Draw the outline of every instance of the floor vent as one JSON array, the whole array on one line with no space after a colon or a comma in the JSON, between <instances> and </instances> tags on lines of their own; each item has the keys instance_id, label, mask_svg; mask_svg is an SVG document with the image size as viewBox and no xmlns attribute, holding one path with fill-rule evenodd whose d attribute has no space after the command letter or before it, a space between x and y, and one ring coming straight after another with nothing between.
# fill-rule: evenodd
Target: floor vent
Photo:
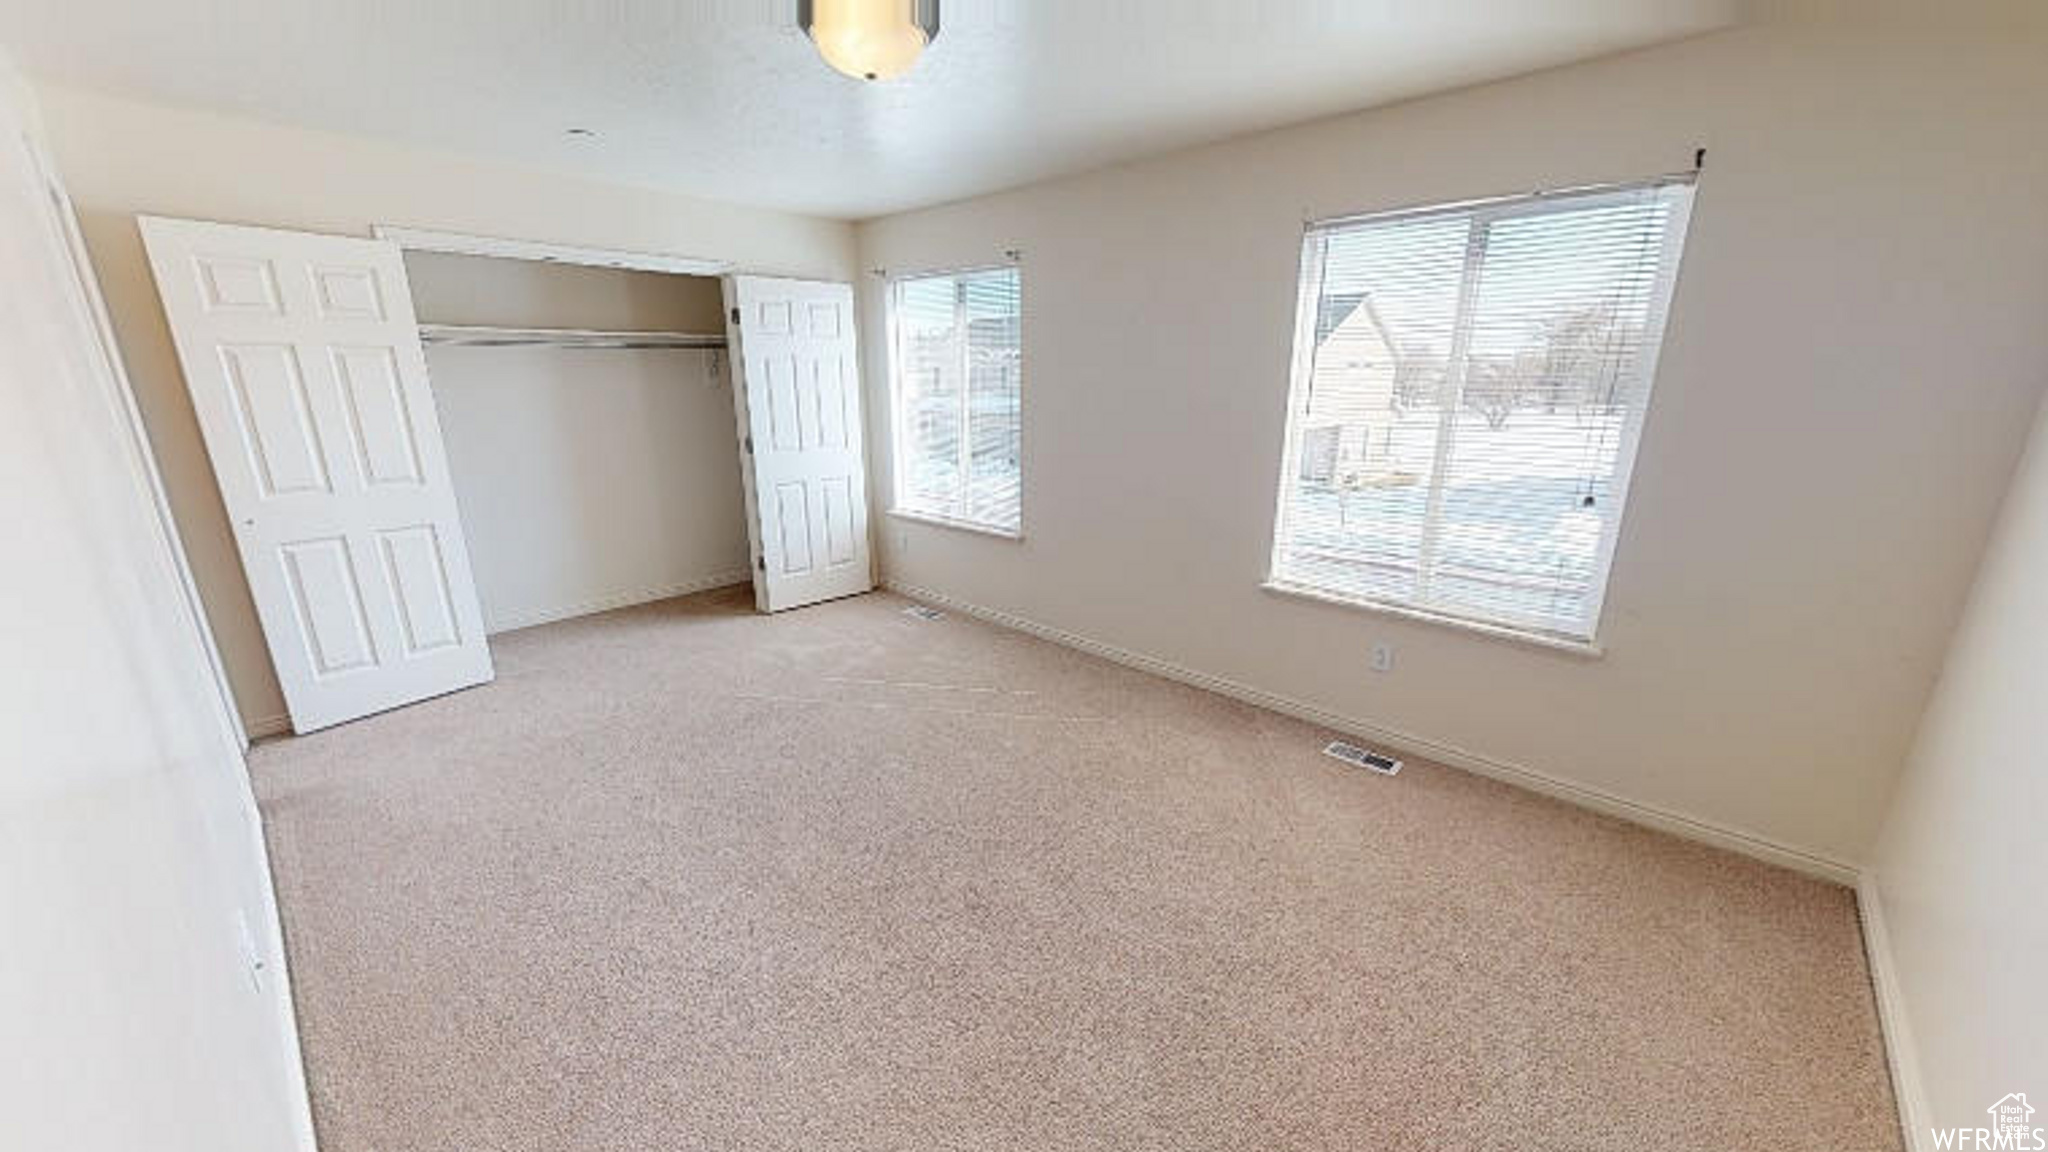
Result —
<instances>
[{"instance_id":1,"label":"floor vent","mask_svg":"<svg viewBox=\"0 0 2048 1152\"><path fill-rule=\"evenodd\" d=\"M1325 754L1348 764L1388 776L1397 775L1403 762L1379 752L1341 741L1333 741L1323 750Z\"/></svg>"},{"instance_id":2,"label":"floor vent","mask_svg":"<svg viewBox=\"0 0 2048 1152\"><path fill-rule=\"evenodd\" d=\"M945 613L937 609L922 604L914 604L903 609L903 614L930 621L945 619Z\"/></svg>"}]
</instances>

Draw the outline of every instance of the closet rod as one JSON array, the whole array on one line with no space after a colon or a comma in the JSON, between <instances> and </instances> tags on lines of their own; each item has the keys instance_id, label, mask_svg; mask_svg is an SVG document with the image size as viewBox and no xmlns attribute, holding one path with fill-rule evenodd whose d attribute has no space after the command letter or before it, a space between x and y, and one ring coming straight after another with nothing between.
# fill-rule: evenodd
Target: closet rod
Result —
<instances>
[{"instance_id":1,"label":"closet rod","mask_svg":"<svg viewBox=\"0 0 2048 1152\"><path fill-rule=\"evenodd\" d=\"M725 335L651 330L647 331L621 331L430 324L421 324L418 331L423 344L436 345L504 347L509 346L546 346L570 348L640 349L674 348L679 349L724 349L727 343Z\"/></svg>"}]
</instances>

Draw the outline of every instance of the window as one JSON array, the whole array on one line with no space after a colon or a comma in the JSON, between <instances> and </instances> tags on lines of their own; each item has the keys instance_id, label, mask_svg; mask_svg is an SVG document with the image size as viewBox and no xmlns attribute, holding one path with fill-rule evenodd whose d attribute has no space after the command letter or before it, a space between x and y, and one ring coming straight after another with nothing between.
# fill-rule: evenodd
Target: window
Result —
<instances>
[{"instance_id":1,"label":"window","mask_svg":"<svg viewBox=\"0 0 2048 1152\"><path fill-rule=\"evenodd\" d=\"M1416 611L1569 641L1593 640L1682 242L1693 187L1687 176L1620 188L1552 193L1331 221L1311 226L1305 237L1295 362L1271 576L1273 588Z\"/></svg>"},{"instance_id":2,"label":"window","mask_svg":"<svg viewBox=\"0 0 2048 1152\"><path fill-rule=\"evenodd\" d=\"M1017 268L1006 267L899 279L891 284L895 486L895 510L1013 536L1021 532L1020 408L1021 402L1020 274Z\"/></svg>"}]
</instances>

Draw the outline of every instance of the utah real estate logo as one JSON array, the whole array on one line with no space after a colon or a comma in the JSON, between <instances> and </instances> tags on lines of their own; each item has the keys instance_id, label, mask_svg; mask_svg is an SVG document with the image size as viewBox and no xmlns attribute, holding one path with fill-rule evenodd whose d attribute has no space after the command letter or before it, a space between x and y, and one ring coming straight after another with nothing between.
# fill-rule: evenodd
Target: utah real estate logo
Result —
<instances>
[{"instance_id":1,"label":"utah real estate logo","mask_svg":"<svg viewBox=\"0 0 2048 1152\"><path fill-rule=\"evenodd\" d=\"M2016 1150L2020 1152L2041 1152L2048 1149L2048 1130L2033 1126L2031 1118L2035 1111L2023 1093L2009 1093L1987 1109L1990 1119L1990 1127L1933 1129L1934 1148L1964 1150Z\"/></svg>"}]
</instances>

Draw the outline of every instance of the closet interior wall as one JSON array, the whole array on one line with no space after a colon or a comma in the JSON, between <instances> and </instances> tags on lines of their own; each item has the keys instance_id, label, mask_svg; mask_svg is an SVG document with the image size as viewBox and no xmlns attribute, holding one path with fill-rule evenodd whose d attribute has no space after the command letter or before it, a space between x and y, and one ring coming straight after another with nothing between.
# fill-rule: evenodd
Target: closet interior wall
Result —
<instances>
[{"instance_id":1,"label":"closet interior wall","mask_svg":"<svg viewBox=\"0 0 2048 1152\"><path fill-rule=\"evenodd\" d=\"M492 633L749 579L747 541L728 362L722 349L428 345L428 364L486 624ZM723 334L721 293L717 279L484 257L408 252L405 265L422 325Z\"/></svg>"}]
</instances>

